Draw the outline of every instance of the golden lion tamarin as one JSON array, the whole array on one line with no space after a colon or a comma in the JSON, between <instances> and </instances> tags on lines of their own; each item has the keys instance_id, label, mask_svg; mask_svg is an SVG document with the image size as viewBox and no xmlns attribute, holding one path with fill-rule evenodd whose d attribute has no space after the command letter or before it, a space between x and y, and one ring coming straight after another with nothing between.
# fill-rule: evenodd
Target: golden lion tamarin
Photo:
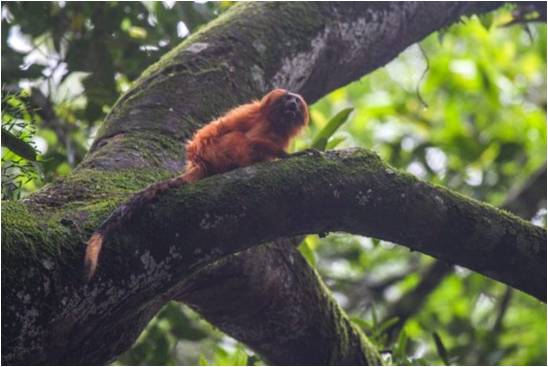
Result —
<instances>
[{"instance_id":1,"label":"golden lion tamarin","mask_svg":"<svg viewBox=\"0 0 548 367\"><path fill-rule=\"evenodd\" d=\"M308 106L301 96L282 89L274 89L260 100L239 106L201 128L186 145L186 166L183 174L170 180L155 183L134 195L130 200L116 209L91 236L87 243L85 258L85 274L87 280L91 279L96 269L103 242L111 230L117 227L148 203L153 201L161 192L196 181L204 177L247 166L258 162L287 157L286 149L290 141L308 121Z\"/></svg>"}]
</instances>

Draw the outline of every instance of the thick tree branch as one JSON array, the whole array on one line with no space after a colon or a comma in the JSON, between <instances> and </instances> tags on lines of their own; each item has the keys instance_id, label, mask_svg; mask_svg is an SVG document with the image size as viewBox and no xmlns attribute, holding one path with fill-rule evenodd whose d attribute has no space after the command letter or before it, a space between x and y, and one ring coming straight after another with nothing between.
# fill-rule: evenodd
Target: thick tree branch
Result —
<instances>
[{"instance_id":1,"label":"thick tree branch","mask_svg":"<svg viewBox=\"0 0 548 367\"><path fill-rule=\"evenodd\" d=\"M404 295L388 310L384 320L387 320L394 317L398 317L398 322L389 328L387 331L392 338L396 337L398 332L403 326L408 318L419 311L431 292L434 291L444 278L453 271L453 268L445 263L437 261L428 268L428 269L417 286ZM539 204L546 201L546 164L545 164L529 177L525 183L516 186L510 193L501 208L510 211L526 220L531 218L538 210ZM509 292L505 292L503 299L503 304L506 308L509 301ZM497 318L497 324L502 324L502 316ZM498 331L500 325L492 329ZM504 315L504 311L500 314Z\"/></svg>"},{"instance_id":2,"label":"thick tree branch","mask_svg":"<svg viewBox=\"0 0 548 367\"><path fill-rule=\"evenodd\" d=\"M275 243L248 250L226 258L195 273L172 292L174 298L190 306L222 330L248 345L267 359L267 363L289 365L337 364L346 365L380 364L379 357L372 352L372 346L363 347L367 342L360 331L352 324L330 295L316 272L311 269L291 241L280 240ZM336 322L321 321L334 317Z\"/></svg>"},{"instance_id":3,"label":"thick tree branch","mask_svg":"<svg viewBox=\"0 0 548 367\"><path fill-rule=\"evenodd\" d=\"M124 272L137 276L144 265L139 259L148 248L148 243L156 243L155 251L166 253L165 261L172 261L176 264L173 276L177 279L185 273L217 258L281 237L320 232L341 231L379 238L401 244L451 263L467 267L544 300L546 289L546 231L505 212L421 181L405 173L399 173L382 163L375 154L356 149L329 152L319 157L310 156L293 158L285 161L257 165L206 179L183 188L176 193L169 193L146 213L118 234L120 246L129 245L142 251L133 260L115 267L117 273ZM119 262L116 256L105 254L105 261ZM182 262L176 261L169 251L181 254ZM182 250L173 245L182 242L186 244ZM113 266L105 266L105 272L110 273ZM159 227L163 229L160 234L152 229Z\"/></svg>"}]
</instances>

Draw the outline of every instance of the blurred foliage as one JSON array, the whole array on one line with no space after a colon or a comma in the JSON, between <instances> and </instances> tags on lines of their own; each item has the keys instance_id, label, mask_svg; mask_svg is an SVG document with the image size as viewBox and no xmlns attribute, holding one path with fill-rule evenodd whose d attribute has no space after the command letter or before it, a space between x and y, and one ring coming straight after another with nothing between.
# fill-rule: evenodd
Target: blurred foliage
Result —
<instances>
[{"instance_id":1,"label":"blurred foliage","mask_svg":"<svg viewBox=\"0 0 548 367\"><path fill-rule=\"evenodd\" d=\"M42 119L36 138L44 148L46 183L55 177L67 175L82 159L89 146L97 128L120 94L129 88L130 81L136 79L144 69L177 44L191 32L207 22L229 6L228 2L212 3L172 2L2 2L2 84L10 90L26 89L30 96L30 102ZM34 185L22 186L27 192L35 189Z\"/></svg>"},{"instance_id":2,"label":"blurred foliage","mask_svg":"<svg viewBox=\"0 0 548 367\"><path fill-rule=\"evenodd\" d=\"M239 366L254 365L260 362L259 358L251 351L214 328L191 310L174 302L170 302L148 325L131 350L120 356L114 364L119 365L226 365Z\"/></svg>"},{"instance_id":3,"label":"blurred foliage","mask_svg":"<svg viewBox=\"0 0 548 367\"><path fill-rule=\"evenodd\" d=\"M521 184L546 161L546 25L541 23L501 27L512 20L512 10L507 7L480 18L475 16L426 38L420 45L413 45L391 63L348 86L333 92L312 106L310 128L292 146L297 151L314 145L326 149L360 146L376 150L384 160L423 179L495 205L502 205L511 187ZM84 156L98 126L115 101L146 68L185 37L229 7L231 3L157 2L42 2L2 2L2 72L4 89L19 93L20 88L28 93L25 110L35 111L17 122L26 124L15 131L31 130L19 139L40 149L44 179L23 183L18 193L32 192L55 177L68 174ZM524 294L459 267L445 274L399 328L399 317L393 310L412 307L399 301L427 278L434 259L384 241L334 232L323 238L308 236L299 248L311 265L317 268L339 302L392 363L405 365L444 364L546 364L546 306ZM252 352L206 323L188 308L171 302L153 319L132 349L120 357L115 364L155 364L248 365L263 364ZM3 134L3 198L4 194L4 158L9 158ZM534 222L546 226L545 209ZM3 92L3 124L5 113Z\"/></svg>"},{"instance_id":4,"label":"blurred foliage","mask_svg":"<svg viewBox=\"0 0 548 367\"><path fill-rule=\"evenodd\" d=\"M528 24L528 32L519 26L504 28L499 26L512 20L510 9L502 9L489 15L488 19L473 17L440 33L431 35L420 44L411 46L394 61L357 82L333 92L313 106L310 133L297 143L296 150L308 146L317 132L324 128L333 114L346 107L354 107L353 117L331 139L344 139L337 148L363 146L377 151L384 160L427 181L436 183L494 205L502 205L512 187L524 183L533 172L544 165L546 160L546 24ZM403 332L379 334L379 330L388 331L387 322L394 323L394 305L422 281L433 259L383 241L342 234L331 234L324 239L309 235L300 249L312 265L314 263L340 302L385 354L386 358L396 364L463 364L546 365L546 306L517 291L511 293L506 304L501 302L508 288L480 275L461 268L449 273L428 296L425 303L407 320ZM547 213L543 209L539 223L545 226Z\"/></svg>"},{"instance_id":5,"label":"blurred foliage","mask_svg":"<svg viewBox=\"0 0 548 367\"><path fill-rule=\"evenodd\" d=\"M36 132L35 119L35 115L28 105L28 96L23 92L11 93L7 91L2 91L2 157L1 161L2 193L2 200L11 199L20 199L22 188L24 184L32 184L41 180L41 167L37 161L38 155L35 145L32 139Z\"/></svg>"}]
</instances>

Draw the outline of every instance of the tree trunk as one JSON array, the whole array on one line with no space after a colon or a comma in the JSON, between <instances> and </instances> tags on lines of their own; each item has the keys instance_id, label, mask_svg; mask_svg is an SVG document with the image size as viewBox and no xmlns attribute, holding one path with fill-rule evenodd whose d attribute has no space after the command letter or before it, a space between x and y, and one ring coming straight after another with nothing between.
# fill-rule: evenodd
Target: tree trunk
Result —
<instances>
[{"instance_id":1,"label":"tree trunk","mask_svg":"<svg viewBox=\"0 0 548 367\"><path fill-rule=\"evenodd\" d=\"M192 36L144 72L131 89L113 107L83 163L69 176L50 184L24 201L2 203L2 250L2 362L8 364L107 363L129 348L151 317L171 298L185 302L221 329L254 348L270 364L379 364L379 355L334 301L317 275L287 240L260 246L256 245L281 238L319 231L341 230L392 240L437 257L469 267L545 299L546 232L492 208L419 181L383 165L375 155L359 149L258 165L209 178L166 195L119 231L105 245L97 276L89 285L82 281L84 243L92 231L116 206L142 187L180 172L184 163L183 143L200 126L231 107L261 96L275 86L301 93L311 102L388 62L409 45L459 19L462 14L487 11L499 5L491 3L240 3Z\"/></svg>"}]
</instances>

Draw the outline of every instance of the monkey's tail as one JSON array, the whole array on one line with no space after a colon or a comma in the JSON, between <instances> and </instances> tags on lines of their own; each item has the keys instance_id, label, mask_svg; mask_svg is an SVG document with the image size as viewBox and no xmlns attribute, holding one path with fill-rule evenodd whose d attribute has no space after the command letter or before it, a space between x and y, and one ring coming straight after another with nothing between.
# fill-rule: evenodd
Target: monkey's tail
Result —
<instances>
[{"instance_id":1,"label":"monkey's tail","mask_svg":"<svg viewBox=\"0 0 548 367\"><path fill-rule=\"evenodd\" d=\"M86 282L89 282L94 274L97 266L99 254L101 250L104 238L104 234L99 230L97 230L91 236L87 243L85 258L85 271L84 269Z\"/></svg>"},{"instance_id":2,"label":"monkey's tail","mask_svg":"<svg viewBox=\"0 0 548 367\"><path fill-rule=\"evenodd\" d=\"M100 253L105 239L112 230L119 227L130 219L134 213L138 212L145 206L155 200L157 196L166 190L179 187L189 182L195 181L196 172L191 171L185 174L169 180L160 182L153 184L136 194L127 202L123 204L113 211L111 215L106 219L92 235L87 242L84 264L85 279L88 283L95 273L98 263Z\"/></svg>"}]
</instances>

